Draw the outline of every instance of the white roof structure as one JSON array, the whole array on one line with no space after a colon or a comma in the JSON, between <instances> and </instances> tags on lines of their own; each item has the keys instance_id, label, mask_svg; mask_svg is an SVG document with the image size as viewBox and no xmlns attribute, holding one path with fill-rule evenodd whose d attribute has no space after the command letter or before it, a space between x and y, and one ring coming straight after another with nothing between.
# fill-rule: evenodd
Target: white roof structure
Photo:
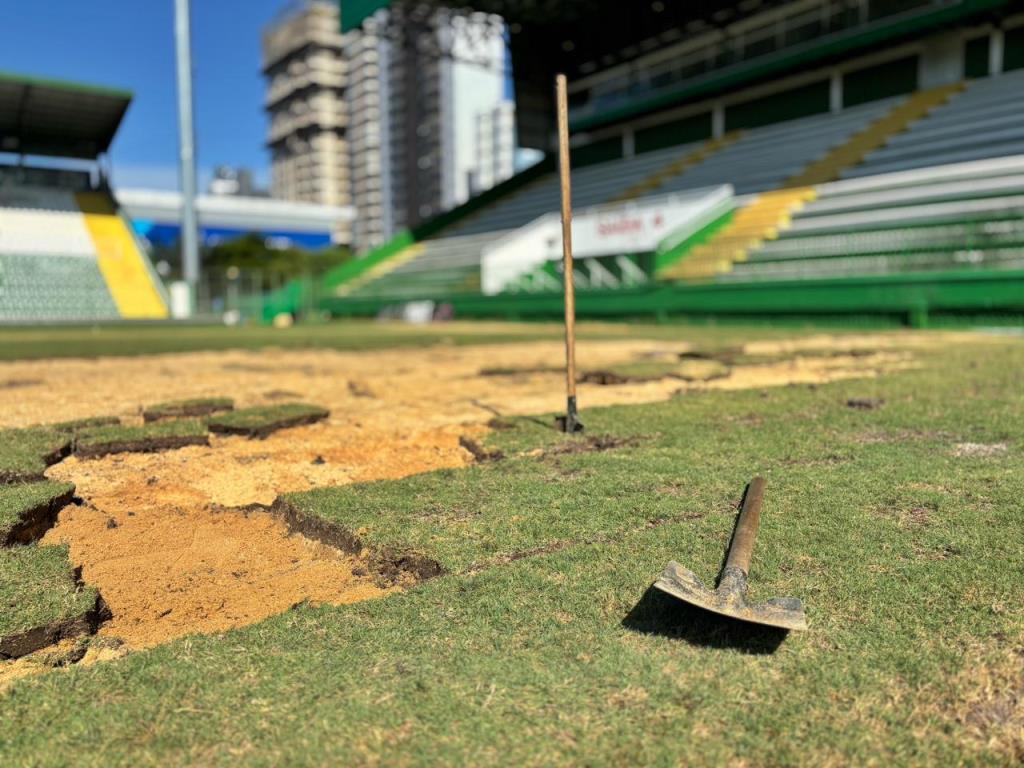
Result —
<instances>
[{"instance_id":1,"label":"white roof structure","mask_svg":"<svg viewBox=\"0 0 1024 768\"><path fill-rule=\"evenodd\" d=\"M254 197L198 195L196 202L200 226L253 231L281 230L292 232L320 233L335 230L339 223L352 220L355 215L354 208L285 201L270 198ZM148 220L163 223L181 223L181 194L175 191L136 189L117 189L115 196L129 217L135 220Z\"/></svg>"}]
</instances>

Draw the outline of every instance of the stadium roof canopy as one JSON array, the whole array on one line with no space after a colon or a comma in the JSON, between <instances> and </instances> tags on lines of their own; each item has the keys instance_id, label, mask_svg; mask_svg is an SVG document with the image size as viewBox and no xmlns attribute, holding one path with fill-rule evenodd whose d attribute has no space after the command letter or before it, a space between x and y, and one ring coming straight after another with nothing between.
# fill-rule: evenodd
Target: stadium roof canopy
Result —
<instances>
[{"instance_id":1,"label":"stadium roof canopy","mask_svg":"<svg viewBox=\"0 0 1024 768\"><path fill-rule=\"evenodd\" d=\"M132 98L132 92L69 82L42 79L0 72L0 152L84 159L93 159L108 150Z\"/></svg>"}]
</instances>

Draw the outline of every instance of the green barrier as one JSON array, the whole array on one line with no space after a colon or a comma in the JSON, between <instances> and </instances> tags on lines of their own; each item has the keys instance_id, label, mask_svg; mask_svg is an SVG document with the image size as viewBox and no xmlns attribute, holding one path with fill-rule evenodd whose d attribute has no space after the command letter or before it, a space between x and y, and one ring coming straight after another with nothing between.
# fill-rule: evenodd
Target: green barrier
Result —
<instances>
[{"instance_id":1,"label":"green barrier","mask_svg":"<svg viewBox=\"0 0 1024 768\"><path fill-rule=\"evenodd\" d=\"M721 230L731 222L737 209L731 208L684 240L668 248L664 248L660 246L655 256L655 275L677 262L693 248L708 241Z\"/></svg>"},{"instance_id":2,"label":"green barrier","mask_svg":"<svg viewBox=\"0 0 1024 768\"><path fill-rule=\"evenodd\" d=\"M817 280L793 280L764 283L657 284L638 289L587 291L577 293L577 314L580 318L603 319L642 317L665 319L672 317L708 318L779 319L788 317L881 316L917 327L927 325L931 313L961 312L1014 314L1024 312L1024 271L957 271L936 273L918 273ZM556 319L562 316L562 294L554 292L540 294L460 295L418 297L451 304L458 319ZM337 317L374 316L382 309L415 299L411 296L398 299L325 299L319 306Z\"/></svg>"}]
</instances>

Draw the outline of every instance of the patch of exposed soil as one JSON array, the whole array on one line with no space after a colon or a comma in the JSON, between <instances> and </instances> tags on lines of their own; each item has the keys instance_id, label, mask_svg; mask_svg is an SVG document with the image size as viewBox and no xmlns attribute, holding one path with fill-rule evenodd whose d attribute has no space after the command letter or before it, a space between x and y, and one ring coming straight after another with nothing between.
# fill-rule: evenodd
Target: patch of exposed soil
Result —
<instances>
[{"instance_id":1,"label":"patch of exposed soil","mask_svg":"<svg viewBox=\"0 0 1024 768\"><path fill-rule=\"evenodd\" d=\"M352 352L309 350L222 351L90 360L44 360L0 363L0 377L44 380L38 397L24 397L24 392L0 390L0 426L21 426L86 417L105 412L131 418L156 397L171 400L231 395L239 409L273 402L278 391L292 392L337 414L333 422L345 433L352 424L395 432L483 420L473 401L490 403L505 416L555 412L564 404L564 394L551 375L513 375L502 379L479 372L560 371L565 348L558 341L501 345ZM813 338L785 345L775 341L774 362L735 365L727 378L682 383L686 389L743 389L873 376L914 366L913 349L949 344L950 335L905 333ZM576 354L582 370L609 370L647 355L667 353L676 360L691 347L682 342L669 349L664 342L634 340L579 343ZM667 379L604 387L582 384L579 401L586 407L667 400L680 387L680 380ZM357 369L360 385L375 393L376 398L361 397L346 386ZM767 345L759 341L744 346L746 355Z\"/></svg>"},{"instance_id":2,"label":"patch of exposed soil","mask_svg":"<svg viewBox=\"0 0 1024 768\"><path fill-rule=\"evenodd\" d=\"M152 485L130 481L96 488L87 480L80 488L90 503L63 509L55 526L43 537L43 544L68 543L72 561L81 566L82 580L101 591L113 617L99 628L99 636L116 636L133 648L147 647L189 634L217 632L259 621L302 602L344 604L379 596L389 591L374 584L370 575L356 576L356 569L366 569L367 559L362 553L350 554L290 532L282 518L263 512L210 509L200 493L173 481Z\"/></svg>"},{"instance_id":3,"label":"patch of exposed soil","mask_svg":"<svg viewBox=\"0 0 1024 768\"><path fill-rule=\"evenodd\" d=\"M968 442L964 442L955 444L953 455L959 458L969 457L976 458L988 458L1005 455L1010 447L1005 443L993 443L989 444Z\"/></svg>"},{"instance_id":4,"label":"patch of exposed soil","mask_svg":"<svg viewBox=\"0 0 1024 768\"><path fill-rule=\"evenodd\" d=\"M157 392L165 401L231 394L239 408L264 405L285 391L325 406L334 415L326 422L284 430L257 444L236 436L212 436L210 443L161 452L110 455L86 461L74 456L47 471L49 476L74 482L87 504L65 508L44 541L67 541L84 581L98 588L114 614L99 635L123 638L130 647L142 647L192 632L214 632L260 620L303 601L345 603L380 595L430 570L413 555L369 554L312 540L281 515L262 510L222 509L272 503L280 494L314 487L400 477L441 468L466 466L473 458L461 439L478 440L490 418L558 411L565 395L549 375L520 375L524 370L561 372L562 345L558 342L539 343L345 353L325 350L196 353L92 360L30 361L0 364L0 376L45 381L37 398L0 388L0 425L19 426L113 413L132 420ZM944 337L904 334L871 337L858 348L841 336L840 354L826 343L773 353L796 357L755 365L737 365L725 379L684 383L686 389L763 387L873 376L914 366L912 347L949 343ZM681 387L678 379L626 383L612 388L581 384L580 401L587 407L665 400ZM647 352L666 349L665 342L630 341L582 342L577 349L581 363L598 370L633 361ZM598 435L565 443L554 455L615 448L627 444ZM516 370L502 381L479 373L482 368ZM346 385L355 369L359 372L359 392ZM690 347L682 343L667 351L676 358Z\"/></svg>"}]
</instances>

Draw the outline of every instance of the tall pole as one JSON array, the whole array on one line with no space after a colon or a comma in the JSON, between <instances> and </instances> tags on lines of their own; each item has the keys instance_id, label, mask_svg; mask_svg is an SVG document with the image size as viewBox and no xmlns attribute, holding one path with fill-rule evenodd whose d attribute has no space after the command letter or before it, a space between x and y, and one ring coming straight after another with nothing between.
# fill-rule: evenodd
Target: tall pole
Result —
<instances>
[{"instance_id":1,"label":"tall pole","mask_svg":"<svg viewBox=\"0 0 1024 768\"><path fill-rule=\"evenodd\" d=\"M575 301L573 276L571 177L566 76L560 73L556 78L556 103L557 109L562 230L566 364L567 413L564 424L564 431L570 434L583 431L583 426L578 419L576 395L575 336Z\"/></svg>"},{"instance_id":2,"label":"tall pole","mask_svg":"<svg viewBox=\"0 0 1024 768\"><path fill-rule=\"evenodd\" d=\"M195 201L197 189L194 132L192 84L192 68L189 0L175 0L175 29L179 131L179 155L182 198L182 215L181 236L183 276L189 288L190 300L189 314L193 315L196 309L199 272L198 229Z\"/></svg>"}]
</instances>

